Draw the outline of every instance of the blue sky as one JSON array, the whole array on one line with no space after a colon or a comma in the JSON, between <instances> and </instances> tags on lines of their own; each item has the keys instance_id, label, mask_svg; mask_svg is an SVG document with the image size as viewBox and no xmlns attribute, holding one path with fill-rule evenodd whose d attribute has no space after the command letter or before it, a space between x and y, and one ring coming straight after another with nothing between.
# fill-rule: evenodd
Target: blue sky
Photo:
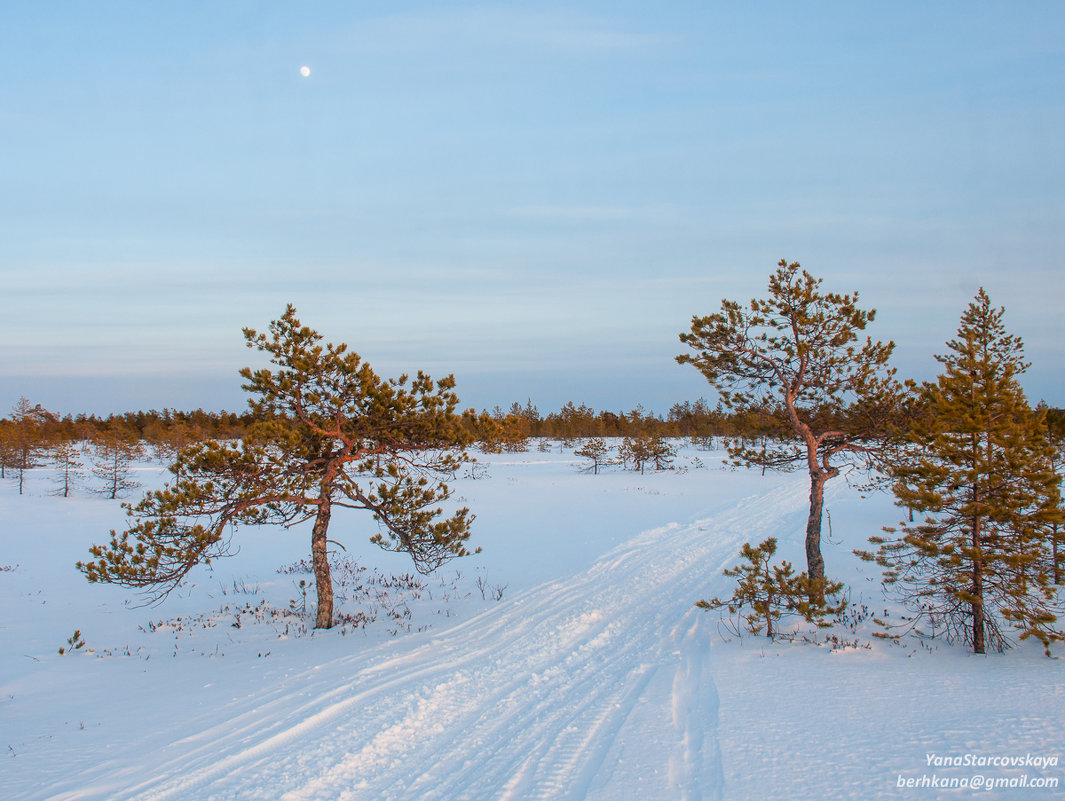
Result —
<instances>
[{"instance_id":1,"label":"blue sky","mask_svg":"<svg viewBox=\"0 0 1065 801\"><path fill-rule=\"evenodd\" d=\"M0 408L24 395L62 412L174 407L244 408L236 370L257 358L243 346L242 326L262 329L293 302L305 323L362 354L381 373L455 373L464 403L482 408L531 398L545 413L569 399L607 409L656 408L710 393L695 371L672 362L692 315L716 312L721 300L760 296L778 259L797 260L835 291L860 291L863 306L879 309L872 336L896 341L900 373L930 379L962 312L982 284L1026 345L1028 395L1065 407L1065 143L1065 4L1058 2L830 3L602 2L473 4L464 2L158 3L96 1L0 5L0 258L5 300L0 322Z\"/></svg>"}]
</instances>

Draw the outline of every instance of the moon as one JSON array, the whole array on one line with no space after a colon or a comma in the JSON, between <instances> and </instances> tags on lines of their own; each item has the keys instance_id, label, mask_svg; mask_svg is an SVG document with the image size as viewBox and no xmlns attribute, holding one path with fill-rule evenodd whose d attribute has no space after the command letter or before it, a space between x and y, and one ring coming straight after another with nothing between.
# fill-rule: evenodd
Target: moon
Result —
<instances>
[{"instance_id":1,"label":"moon","mask_svg":"<svg viewBox=\"0 0 1065 801\"><path fill-rule=\"evenodd\" d=\"M310 76L311 72L310 68L305 65L299 68L299 73L305 78Z\"/></svg>"}]
</instances>

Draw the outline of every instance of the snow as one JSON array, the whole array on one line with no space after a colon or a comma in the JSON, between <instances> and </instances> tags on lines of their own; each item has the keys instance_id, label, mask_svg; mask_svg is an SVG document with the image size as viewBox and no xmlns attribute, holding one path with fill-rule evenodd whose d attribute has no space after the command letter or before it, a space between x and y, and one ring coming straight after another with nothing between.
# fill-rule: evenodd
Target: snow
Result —
<instances>
[{"instance_id":1,"label":"snow","mask_svg":"<svg viewBox=\"0 0 1065 801\"><path fill-rule=\"evenodd\" d=\"M721 467L721 455L684 447L672 471L581 473L579 459L555 445L553 451L479 457L488 476L459 478L456 491L477 515L474 537L484 551L412 582L385 580L412 572L408 561L368 544L373 522L355 513L335 515L330 536L344 544L340 611L366 616L326 632L308 630L310 619L291 610L303 572L277 572L307 557L309 530L239 530L237 555L195 572L190 584L154 608L133 607L137 595L122 588L87 584L72 565L125 520L118 503L82 492L68 499L51 496L48 471L34 471L22 497L9 482L0 488L2 516L0 571L0 747L5 748L0 794L4 799L442 799L692 799L959 798L976 791L899 785L927 778L1065 779L1065 672L1059 660L1045 658L1038 644L977 658L958 644L874 641L868 620L835 632L858 646L843 648L732 635L715 614L693 608L694 601L730 592L721 570L737 562L740 545L777 536L780 557L801 566L808 486L803 474L769 474ZM862 497L838 478L826 496L833 529L824 546L829 575L848 581L855 605L886 606L875 570L850 553L899 515L886 496ZM1050 765L929 766L932 754L955 759L1050 757ZM980 798L1057 798L1060 788L999 787L978 792ZM138 478L151 487L165 480L160 466L143 465ZM87 647L62 656L56 652L80 628Z\"/></svg>"}]
</instances>

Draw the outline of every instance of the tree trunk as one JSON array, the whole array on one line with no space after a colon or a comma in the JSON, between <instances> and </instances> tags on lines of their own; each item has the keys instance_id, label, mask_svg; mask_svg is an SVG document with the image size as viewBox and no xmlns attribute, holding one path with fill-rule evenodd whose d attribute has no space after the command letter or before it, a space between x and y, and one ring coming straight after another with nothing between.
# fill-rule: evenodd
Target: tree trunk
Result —
<instances>
[{"instance_id":1,"label":"tree trunk","mask_svg":"<svg viewBox=\"0 0 1065 801\"><path fill-rule=\"evenodd\" d=\"M975 554L973 561L973 577L972 590L973 600L971 604L972 620L972 634L974 653L985 654L985 627L983 597L983 582L982 559L980 554L981 544L980 519L976 517L973 522L972 543Z\"/></svg>"},{"instance_id":2,"label":"tree trunk","mask_svg":"<svg viewBox=\"0 0 1065 801\"><path fill-rule=\"evenodd\" d=\"M811 474L810 508L807 526L805 543L807 560L807 572L809 579L816 580L824 580L824 562L820 547L824 486L828 478L828 474L822 473Z\"/></svg>"},{"instance_id":3,"label":"tree trunk","mask_svg":"<svg viewBox=\"0 0 1065 801\"><path fill-rule=\"evenodd\" d=\"M331 502L329 496L323 490L312 532L312 559L315 575L317 595L317 608L315 628L328 629L333 626L333 608L334 602L327 546L327 534L331 513Z\"/></svg>"},{"instance_id":4,"label":"tree trunk","mask_svg":"<svg viewBox=\"0 0 1065 801\"><path fill-rule=\"evenodd\" d=\"M1059 586L1062 584L1061 567L1061 563L1059 559L1058 544L1058 522L1052 525L1052 548L1053 568L1054 584Z\"/></svg>"},{"instance_id":5,"label":"tree trunk","mask_svg":"<svg viewBox=\"0 0 1065 801\"><path fill-rule=\"evenodd\" d=\"M983 592L984 578L983 574L981 517L975 513L972 522L971 541L974 554L973 559L973 574L971 611L973 620L973 629L972 634L974 653L985 654L985 616ZM993 441L991 435L987 433L986 448L986 462L983 466L983 474L989 482L992 474L993 456ZM974 513L984 499L980 479L976 478L972 488L972 504ZM978 446L979 442L978 437L973 437L973 466L979 466Z\"/></svg>"}]
</instances>

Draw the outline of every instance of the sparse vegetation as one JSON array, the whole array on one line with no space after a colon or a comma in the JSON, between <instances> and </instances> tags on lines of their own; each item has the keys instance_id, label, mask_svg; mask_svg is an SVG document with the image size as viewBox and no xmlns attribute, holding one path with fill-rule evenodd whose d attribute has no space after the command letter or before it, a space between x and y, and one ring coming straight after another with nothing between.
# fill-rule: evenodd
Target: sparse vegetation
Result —
<instances>
[{"instance_id":1,"label":"sparse vegetation","mask_svg":"<svg viewBox=\"0 0 1065 801\"><path fill-rule=\"evenodd\" d=\"M76 629L71 637L67 639L66 646L58 648L58 655L64 655L86 647L86 643L83 638L81 631Z\"/></svg>"}]
</instances>

